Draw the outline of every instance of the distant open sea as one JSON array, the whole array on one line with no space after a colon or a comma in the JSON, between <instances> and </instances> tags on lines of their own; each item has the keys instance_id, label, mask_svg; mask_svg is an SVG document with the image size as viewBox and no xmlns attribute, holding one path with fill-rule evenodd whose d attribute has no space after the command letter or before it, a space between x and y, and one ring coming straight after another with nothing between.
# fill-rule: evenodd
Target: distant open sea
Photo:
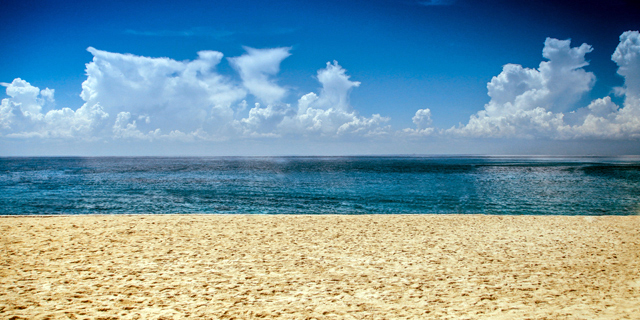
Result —
<instances>
[{"instance_id":1,"label":"distant open sea","mask_svg":"<svg viewBox=\"0 0 640 320\"><path fill-rule=\"evenodd\" d=\"M584 215L634 215L640 213L640 157L605 158L601 157L558 158L554 157L344 157L168 158L145 157L63 158L0 158L0 214L7 215L204 213L212 214L483 214Z\"/></svg>"}]
</instances>

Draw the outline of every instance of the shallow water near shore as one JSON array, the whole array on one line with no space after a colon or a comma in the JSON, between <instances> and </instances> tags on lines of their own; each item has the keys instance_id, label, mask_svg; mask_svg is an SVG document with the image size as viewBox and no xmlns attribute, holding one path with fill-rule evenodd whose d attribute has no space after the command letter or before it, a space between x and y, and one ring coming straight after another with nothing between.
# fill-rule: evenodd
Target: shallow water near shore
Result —
<instances>
[{"instance_id":1,"label":"shallow water near shore","mask_svg":"<svg viewBox=\"0 0 640 320\"><path fill-rule=\"evenodd\" d=\"M348 157L158 158L151 157L65 158L0 158L0 214L14 215L173 213L324 214L442 214L459 213L561 215L634 215L640 213L640 157L577 157L571 158L549 157L390 157Z\"/></svg>"}]
</instances>

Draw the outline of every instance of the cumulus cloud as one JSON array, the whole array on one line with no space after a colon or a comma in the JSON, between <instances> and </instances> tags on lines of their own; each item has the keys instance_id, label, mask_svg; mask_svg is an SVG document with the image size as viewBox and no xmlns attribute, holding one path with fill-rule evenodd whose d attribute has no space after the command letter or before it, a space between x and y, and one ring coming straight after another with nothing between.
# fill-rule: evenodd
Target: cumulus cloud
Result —
<instances>
[{"instance_id":1,"label":"cumulus cloud","mask_svg":"<svg viewBox=\"0 0 640 320\"><path fill-rule=\"evenodd\" d=\"M626 31L620 37L620 42L613 54L611 59L619 66L618 73L625 78L625 84L622 90L625 95L624 105L620 107L613 103L609 97L594 100L588 107L580 109L575 112L584 119L580 124L571 127L573 135L579 137L592 137L608 139L635 139L640 138L640 33L636 31Z\"/></svg>"},{"instance_id":2,"label":"cumulus cloud","mask_svg":"<svg viewBox=\"0 0 640 320\"><path fill-rule=\"evenodd\" d=\"M432 122L431 117L431 113L430 109L426 108L428 109L419 109L416 113L414 117L412 117L412 122L416 125L418 129L422 129L426 128L430 126Z\"/></svg>"},{"instance_id":3,"label":"cumulus cloud","mask_svg":"<svg viewBox=\"0 0 640 320\"><path fill-rule=\"evenodd\" d=\"M108 52L89 47L88 51L93 55L93 60L86 64L87 79L82 83L81 98L86 102L77 109L55 107L54 90L46 88L42 90L21 79L16 79L11 83L4 83L9 98L3 99L0 108L0 134L6 137L50 137L76 139L172 140L184 141L205 140L224 140L248 137L278 137L288 135L307 135L330 136L383 134L389 126L381 126L390 119L377 115L361 117L350 105L349 96L352 89L359 86L359 82L350 80L344 69L335 62L318 71L317 78L321 85L320 94L310 93L299 99L297 107L283 102L288 90L275 83L281 61L290 55L289 48L261 49L246 48L247 54L227 60L240 75L241 83L217 72L216 67L222 60L224 54L214 51L200 51L197 58L191 61L178 61L168 58L156 58ZM250 95L260 101L249 109Z\"/></svg>"},{"instance_id":4,"label":"cumulus cloud","mask_svg":"<svg viewBox=\"0 0 640 320\"><path fill-rule=\"evenodd\" d=\"M359 86L360 82L350 80L350 76L346 75L346 70L339 65L336 60L332 62L327 62L326 68L320 69L317 74L317 78L322 86L319 95L313 92L308 93L299 99L297 109L294 114L285 116L278 128L281 132L292 134L329 136L359 135L370 136L377 136L387 134L390 128L384 124L391 119L375 114L368 118L360 115L352 107L349 102L349 97L352 89Z\"/></svg>"},{"instance_id":5,"label":"cumulus cloud","mask_svg":"<svg viewBox=\"0 0 640 320\"><path fill-rule=\"evenodd\" d=\"M223 135L227 124L233 119L234 112L232 105L247 95L246 90L235 84L228 78L217 73L215 69L223 57L222 53L214 51L198 51L198 58L192 61L177 61L167 58L153 58L108 52L90 48L88 49L94 56L93 61L86 66L87 80L83 83L81 97L86 101L85 105L100 104L106 112L117 117L124 112L135 118L144 117L146 121L135 123L145 132L154 132L158 129L167 131L194 132L204 129L214 135Z\"/></svg>"},{"instance_id":6,"label":"cumulus cloud","mask_svg":"<svg viewBox=\"0 0 640 320\"><path fill-rule=\"evenodd\" d=\"M198 51L198 58L191 61L177 61L167 58L152 58L102 51L91 47L87 49L93 56L93 60L86 65L87 78L82 84L81 98L86 102L75 111L69 108L53 109L46 113L42 112L43 107L54 104L52 89L41 90L18 78L6 87L10 98L4 99L0 111L0 125L6 136L31 136L91 139L109 138L144 139L148 140L189 135L200 138L219 139L226 136L229 124L234 116L233 105L248 95L246 89L216 72L215 68L223 57L222 53L211 51Z\"/></svg>"},{"instance_id":7,"label":"cumulus cloud","mask_svg":"<svg viewBox=\"0 0 640 320\"><path fill-rule=\"evenodd\" d=\"M148 133L150 134L145 134L138 130L136 120L130 122L131 114L130 112L121 112L117 115L115 123L112 128L113 132L115 138L132 138L146 140L150 140L155 134L159 134L160 130L158 129Z\"/></svg>"},{"instance_id":8,"label":"cumulus cloud","mask_svg":"<svg viewBox=\"0 0 640 320\"><path fill-rule=\"evenodd\" d=\"M257 97L266 104L273 104L279 102L287 93L286 89L278 86L274 79L270 78L279 72L281 62L290 55L289 48L257 49L245 47L247 53L242 56L228 59L231 64L239 73L242 79L244 87L248 89L250 93Z\"/></svg>"},{"instance_id":9,"label":"cumulus cloud","mask_svg":"<svg viewBox=\"0 0 640 320\"><path fill-rule=\"evenodd\" d=\"M9 97L2 100L0 107L0 129L3 134L10 137L69 138L73 137L90 138L90 133L95 129L95 125L109 116L98 104L91 106L84 106L74 111L69 108L55 109L43 113L43 109L54 105L54 90L47 88L42 90L17 77L12 83L6 85L6 92Z\"/></svg>"},{"instance_id":10,"label":"cumulus cloud","mask_svg":"<svg viewBox=\"0 0 640 320\"><path fill-rule=\"evenodd\" d=\"M268 105L264 107L259 104L261 103L256 103L254 107L250 109L247 117L233 122L235 128L242 136L257 137L279 137L281 134L277 127L284 119L287 114L292 114L293 110L287 105Z\"/></svg>"},{"instance_id":11,"label":"cumulus cloud","mask_svg":"<svg viewBox=\"0 0 640 320\"><path fill-rule=\"evenodd\" d=\"M570 48L570 40L561 40L546 38L542 56L550 60L541 62L538 69L530 69L514 64L508 64L503 67L503 71L487 84L488 94L491 98L490 102L485 105L485 109L472 116L468 124L458 128L451 129L450 132L467 136L512 137L534 136L539 133L554 136L563 124L562 115L552 111L562 111L569 108L591 89L596 77L582 68L588 64L585 59L584 55L592 50L589 45L584 44L576 48Z\"/></svg>"},{"instance_id":12,"label":"cumulus cloud","mask_svg":"<svg viewBox=\"0 0 640 320\"><path fill-rule=\"evenodd\" d=\"M327 63L326 67L317 71L317 78L321 85L320 94L313 92L304 95L298 101L297 108L277 102L263 106L257 102L247 117L233 122L235 127L243 136L258 137L311 136L329 137L350 136L375 136L387 134L390 126L383 125L390 120L377 114L368 117L360 116L352 107L349 102L349 97L352 89L359 86L360 82L350 80L350 76L346 74L346 70L335 61Z\"/></svg>"},{"instance_id":13,"label":"cumulus cloud","mask_svg":"<svg viewBox=\"0 0 640 320\"><path fill-rule=\"evenodd\" d=\"M570 40L546 39L542 56L550 61L542 61L538 69L530 69L514 64L505 65L502 72L487 84L490 100L481 111L471 116L468 123L448 129L445 133L458 136L477 137L542 137L556 139L594 138L617 139L637 138L640 133L640 110L638 100L640 92L640 34L636 31L628 31L621 35L619 44L611 59L619 65L618 73L625 78L625 87L616 90L626 95L623 109L616 105L607 97L595 100L586 107L576 109L576 104L584 95L590 91L595 81L595 75L582 69L589 64L585 59L585 55L593 50L587 43L577 47L570 47Z\"/></svg>"},{"instance_id":14,"label":"cumulus cloud","mask_svg":"<svg viewBox=\"0 0 640 320\"><path fill-rule=\"evenodd\" d=\"M350 103L351 92L362 84L351 79L346 70L335 61L329 62L317 72L318 90L303 95L295 101L286 88L276 83L281 62L290 55L290 48L259 49L247 48L245 54L227 60L240 77L241 81L219 73L216 68L223 60L223 54L215 51L200 51L194 60L181 61L116 53L88 48L94 59L85 65L87 78L82 84L81 97L85 103L75 109L56 106L54 89L41 89L18 77L10 83L2 82L8 96L0 103L0 136L7 138L41 138L99 140L170 140L177 141L222 140L263 137L302 137L325 138L401 136L408 137L448 135L462 137L581 139L640 139L640 32L629 31L622 34L612 59L619 67L618 72L625 80L624 86L613 89L616 95L624 98L624 103L618 106L608 95L581 107L577 105L594 85L596 75L583 69L588 63L585 56L593 49L588 43L572 48L570 40L547 39L542 50L543 60L537 68L526 68L516 64L508 64L487 85L490 101L464 124L444 130L435 128L430 108L418 109L412 119L415 127L392 132L388 123L390 119L378 114L367 116L359 114Z\"/></svg>"},{"instance_id":15,"label":"cumulus cloud","mask_svg":"<svg viewBox=\"0 0 640 320\"><path fill-rule=\"evenodd\" d=\"M431 110L428 108L425 109L419 109L412 118L412 120L416 127L415 129L411 128L406 128L401 132L407 134L414 136L427 136L433 134L436 128L432 127Z\"/></svg>"},{"instance_id":16,"label":"cumulus cloud","mask_svg":"<svg viewBox=\"0 0 640 320\"><path fill-rule=\"evenodd\" d=\"M628 98L635 99L640 99L640 33L637 31L626 31L620 37L620 43L617 47L612 56L612 60L619 66L618 73L625 78L625 84L626 90L624 90Z\"/></svg>"},{"instance_id":17,"label":"cumulus cloud","mask_svg":"<svg viewBox=\"0 0 640 320\"><path fill-rule=\"evenodd\" d=\"M346 75L346 70L338 65L337 61L333 61L333 65L328 61L326 68L318 71L317 77L318 81L322 84L322 88L320 98L317 103L320 107L327 108L334 108L346 111L350 108L349 101L349 94L353 88L360 86L360 82L349 80L350 76Z\"/></svg>"}]
</instances>

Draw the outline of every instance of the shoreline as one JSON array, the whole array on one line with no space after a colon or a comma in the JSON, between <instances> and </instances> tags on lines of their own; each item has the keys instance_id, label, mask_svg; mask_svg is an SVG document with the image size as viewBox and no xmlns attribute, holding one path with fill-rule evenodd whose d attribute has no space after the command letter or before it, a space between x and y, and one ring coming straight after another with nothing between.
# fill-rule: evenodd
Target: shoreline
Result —
<instances>
[{"instance_id":1,"label":"shoreline","mask_svg":"<svg viewBox=\"0 0 640 320\"><path fill-rule=\"evenodd\" d=\"M270 213L266 214L258 213L118 213L112 214L106 213L74 214L41 214L37 215L23 214L18 215L6 214L0 214L0 218L37 218L60 217L104 216L197 216L271 216L275 217L280 216L287 216L291 217L300 216L314 217L319 216L343 216L347 217L352 216L354 217L359 216L471 216L514 217L524 216L522 217L619 217L640 216L640 208L637 212L628 214L619 214L615 215L605 214L506 214L484 213L402 213L398 214L394 213L385 214L375 213L353 214L329 213L311 214L307 213L295 214L290 214Z\"/></svg>"},{"instance_id":2,"label":"shoreline","mask_svg":"<svg viewBox=\"0 0 640 320\"><path fill-rule=\"evenodd\" d=\"M0 243L3 247L0 271L0 316L8 318L195 318L316 318L321 319L360 318L526 318L611 319L634 318L640 311L640 216L551 216L474 214L438 215L262 215L240 214L94 214L88 215L0 216L13 219L0 219Z\"/></svg>"}]
</instances>

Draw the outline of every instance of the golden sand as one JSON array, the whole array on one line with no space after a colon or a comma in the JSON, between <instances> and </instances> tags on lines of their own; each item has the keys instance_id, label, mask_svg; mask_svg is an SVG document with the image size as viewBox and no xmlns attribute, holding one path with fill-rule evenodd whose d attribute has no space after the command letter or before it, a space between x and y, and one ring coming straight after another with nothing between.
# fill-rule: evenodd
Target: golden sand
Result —
<instances>
[{"instance_id":1,"label":"golden sand","mask_svg":"<svg viewBox=\"0 0 640 320\"><path fill-rule=\"evenodd\" d=\"M0 219L0 319L37 319L60 318L85 319L279 318L290 319L392 319L396 318L441 319L640 319L640 216L606 217L445 215L296 216L218 215L168 215L13 217Z\"/></svg>"}]
</instances>

